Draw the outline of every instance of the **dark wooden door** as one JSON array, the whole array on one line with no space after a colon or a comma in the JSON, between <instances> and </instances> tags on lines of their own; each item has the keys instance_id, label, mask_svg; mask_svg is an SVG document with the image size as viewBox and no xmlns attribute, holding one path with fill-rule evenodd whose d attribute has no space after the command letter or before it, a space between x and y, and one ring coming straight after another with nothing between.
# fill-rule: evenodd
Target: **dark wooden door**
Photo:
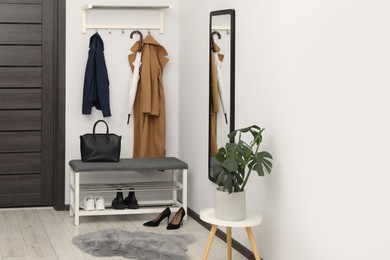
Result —
<instances>
[{"instance_id":1,"label":"dark wooden door","mask_svg":"<svg viewBox=\"0 0 390 260\"><path fill-rule=\"evenodd\" d=\"M33 206L52 205L53 168L54 124L54 100L53 96L55 67L53 63L54 43L54 0L0 0L0 207L21 206Z\"/></svg>"}]
</instances>

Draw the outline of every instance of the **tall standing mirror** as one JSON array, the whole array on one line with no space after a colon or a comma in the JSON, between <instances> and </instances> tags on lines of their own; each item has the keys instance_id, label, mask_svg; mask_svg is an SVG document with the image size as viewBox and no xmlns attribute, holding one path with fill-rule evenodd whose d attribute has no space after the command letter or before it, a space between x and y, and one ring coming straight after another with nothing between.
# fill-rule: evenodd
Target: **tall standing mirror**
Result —
<instances>
[{"instance_id":1,"label":"tall standing mirror","mask_svg":"<svg viewBox=\"0 0 390 260\"><path fill-rule=\"evenodd\" d=\"M210 12L209 47L210 45L209 62L209 152L209 167L208 176L211 181L214 181L212 171L214 167L216 160L215 156L219 148L232 141L227 136L230 132L234 130L235 71L235 12L233 9L221 10Z\"/></svg>"}]
</instances>

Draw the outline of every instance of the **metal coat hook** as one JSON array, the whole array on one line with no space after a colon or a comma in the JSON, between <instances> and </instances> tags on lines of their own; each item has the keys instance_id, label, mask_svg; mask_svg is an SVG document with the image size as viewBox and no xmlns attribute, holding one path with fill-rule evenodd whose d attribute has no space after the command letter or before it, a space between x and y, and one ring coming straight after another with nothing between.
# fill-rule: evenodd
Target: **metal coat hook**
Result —
<instances>
[{"instance_id":1,"label":"metal coat hook","mask_svg":"<svg viewBox=\"0 0 390 260\"><path fill-rule=\"evenodd\" d=\"M141 51L143 36L143 35L140 31L136 30L135 30L130 34L130 38L133 39L133 35L136 34L138 34L140 37L139 45L138 47L138 51Z\"/></svg>"},{"instance_id":2,"label":"metal coat hook","mask_svg":"<svg viewBox=\"0 0 390 260\"><path fill-rule=\"evenodd\" d=\"M108 29L109 33L110 35L111 33L111 28Z\"/></svg>"}]
</instances>

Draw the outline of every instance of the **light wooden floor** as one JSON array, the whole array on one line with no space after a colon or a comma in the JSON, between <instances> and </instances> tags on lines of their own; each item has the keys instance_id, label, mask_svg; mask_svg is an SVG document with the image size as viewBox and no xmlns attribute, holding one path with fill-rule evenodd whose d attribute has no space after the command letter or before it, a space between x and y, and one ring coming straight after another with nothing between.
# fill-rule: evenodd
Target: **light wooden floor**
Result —
<instances>
[{"instance_id":1,"label":"light wooden floor","mask_svg":"<svg viewBox=\"0 0 390 260\"><path fill-rule=\"evenodd\" d=\"M113 216L81 217L79 226L73 226L73 218L69 216L69 212L65 211L56 211L51 208L37 208L35 209L0 209L0 260L13 259L92 259L125 259L121 257L103 258L97 258L83 252L73 245L71 241L74 236L108 228L117 228L129 231L141 230L159 233L174 234L182 234L189 233L195 236L196 242L190 245L187 252L190 259L201 259L206 242L208 237L209 231L192 219L189 218L180 229L172 231L166 229L166 221L162 222L159 227L144 227L143 223L148 220L154 219L158 214L148 215L131 215ZM209 257L210 260L222 260L226 259L226 245L220 238L215 237ZM233 249L233 260L247 259L246 258Z\"/></svg>"}]
</instances>

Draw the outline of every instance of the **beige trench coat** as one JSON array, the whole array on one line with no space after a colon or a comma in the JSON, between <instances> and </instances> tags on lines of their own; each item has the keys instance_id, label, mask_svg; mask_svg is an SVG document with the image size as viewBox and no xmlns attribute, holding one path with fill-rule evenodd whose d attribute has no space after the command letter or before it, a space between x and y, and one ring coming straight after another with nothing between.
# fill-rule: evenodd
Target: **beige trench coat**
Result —
<instances>
[{"instance_id":1,"label":"beige trench coat","mask_svg":"<svg viewBox=\"0 0 390 260\"><path fill-rule=\"evenodd\" d=\"M157 42L150 34L142 42L142 64L140 68L140 78L135 99L133 108L134 120L134 135L133 158L140 158L165 157L166 131L165 99L163 81L163 70L169 59L166 57L168 54L164 47ZM134 62L138 48L139 42L136 42L130 50L134 53L127 56L132 70L134 69L132 63Z\"/></svg>"},{"instance_id":2,"label":"beige trench coat","mask_svg":"<svg viewBox=\"0 0 390 260\"><path fill-rule=\"evenodd\" d=\"M218 150L217 143L217 115L219 111L219 93L218 84L217 71L215 65L214 55L213 52L219 52L220 48L214 43L211 52L211 90L210 119L210 156L215 156ZM222 54L218 54L220 61L223 61L224 56Z\"/></svg>"}]
</instances>

